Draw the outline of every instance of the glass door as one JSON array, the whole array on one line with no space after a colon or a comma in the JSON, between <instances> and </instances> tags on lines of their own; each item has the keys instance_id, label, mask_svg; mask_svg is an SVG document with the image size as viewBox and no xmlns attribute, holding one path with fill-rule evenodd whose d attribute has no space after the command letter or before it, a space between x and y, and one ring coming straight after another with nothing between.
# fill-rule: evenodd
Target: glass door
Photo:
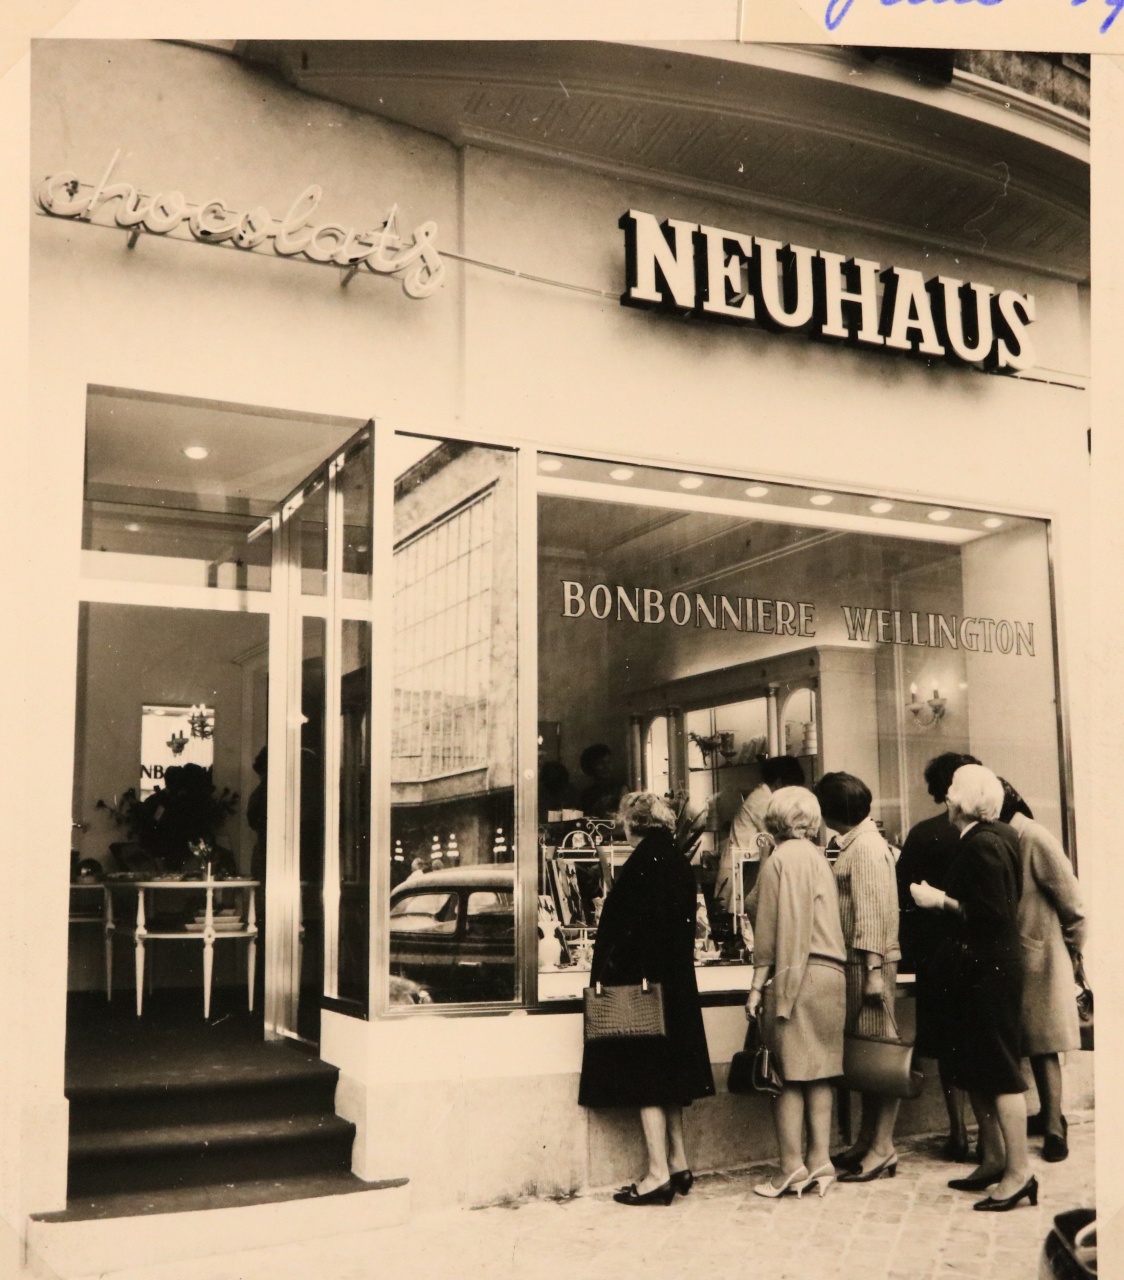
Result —
<instances>
[{"instance_id":1,"label":"glass door","mask_svg":"<svg viewBox=\"0 0 1124 1280\"><path fill-rule=\"evenodd\" d=\"M269 756L281 764L272 768L269 797L265 906L266 962L266 1032L317 1042L323 999L366 1012L369 903L372 439L369 424L311 473L273 512L275 638L270 651Z\"/></svg>"}]
</instances>

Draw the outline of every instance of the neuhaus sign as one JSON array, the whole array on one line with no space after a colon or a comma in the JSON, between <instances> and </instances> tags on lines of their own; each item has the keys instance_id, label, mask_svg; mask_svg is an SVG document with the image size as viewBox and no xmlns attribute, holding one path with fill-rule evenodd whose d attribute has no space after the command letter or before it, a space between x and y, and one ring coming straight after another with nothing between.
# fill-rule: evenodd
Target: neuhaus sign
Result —
<instances>
[{"instance_id":1,"label":"neuhaus sign","mask_svg":"<svg viewBox=\"0 0 1124 1280\"><path fill-rule=\"evenodd\" d=\"M621 296L622 305L660 309L731 324L754 324L778 332L804 333L811 337L1012 373L1033 367L1036 359L1029 331L1035 317L1034 296L939 274L927 280L920 271L720 228L674 219L659 221L652 213L629 209L618 221L625 234L627 289Z\"/></svg>"}]
</instances>

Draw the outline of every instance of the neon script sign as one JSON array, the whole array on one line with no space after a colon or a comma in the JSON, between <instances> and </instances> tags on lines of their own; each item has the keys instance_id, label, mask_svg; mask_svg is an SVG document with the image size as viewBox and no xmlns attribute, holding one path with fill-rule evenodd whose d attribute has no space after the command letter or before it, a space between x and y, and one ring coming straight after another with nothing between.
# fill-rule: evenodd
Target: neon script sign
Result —
<instances>
[{"instance_id":1,"label":"neon script sign","mask_svg":"<svg viewBox=\"0 0 1124 1280\"><path fill-rule=\"evenodd\" d=\"M218 198L191 205L180 191L173 190L145 196L131 182L108 183L116 155L97 186L82 183L73 172L61 172L43 179L36 192L37 204L50 216L94 222L95 214L112 209L113 222L122 229L165 236L186 225L192 237L202 243L226 243L248 252L269 244L276 256L301 256L311 261L356 270L363 266L376 273L397 276L408 296L421 299L434 293L443 282L445 268L435 243L437 224L431 220L422 223L407 236L398 232L396 204L371 228L361 229L332 222L315 223L312 219L322 199L322 189L313 183L300 193L280 220L261 204L245 213L231 209Z\"/></svg>"},{"instance_id":2,"label":"neon script sign","mask_svg":"<svg viewBox=\"0 0 1124 1280\"><path fill-rule=\"evenodd\" d=\"M663 310L729 323L753 324L778 332L803 333L818 339L903 353L1011 373L1032 368L1036 359L1028 331L1035 318L1035 297L941 275L926 281L921 272L807 247L674 219L660 222L650 213L629 209L618 222L625 234L627 288L620 298L622 305Z\"/></svg>"}]
</instances>

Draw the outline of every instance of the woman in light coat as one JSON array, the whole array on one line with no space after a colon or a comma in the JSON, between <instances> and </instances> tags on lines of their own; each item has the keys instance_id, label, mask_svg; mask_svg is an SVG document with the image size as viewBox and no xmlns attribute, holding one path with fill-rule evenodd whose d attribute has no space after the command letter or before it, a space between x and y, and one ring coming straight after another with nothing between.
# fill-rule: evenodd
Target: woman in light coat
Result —
<instances>
[{"instance_id":1,"label":"woman in light coat","mask_svg":"<svg viewBox=\"0 0 1124 1280\"><path fill-rule=\"evenodd\" d=\"M1050 1163L1063 1160L1068 1156L1067 1125L1062 1109L1062 1080L1059 1053L1080 1049L1080 1029L1075 999L1074 960L1084 946L1085 919L1078 882L1062 846L1046 828L1034 820L1028 805L1008 781L1003 780L1004 804L1000 818L1017 832L1023 872L1023 890L1017 907L1024 975L1022 1010L1023 1052L1029 1057L1039 1097L1040 1112L1028 1118L1028 1133L1045 1135L1041 1156Z\"/></svg>"}]
</instances>

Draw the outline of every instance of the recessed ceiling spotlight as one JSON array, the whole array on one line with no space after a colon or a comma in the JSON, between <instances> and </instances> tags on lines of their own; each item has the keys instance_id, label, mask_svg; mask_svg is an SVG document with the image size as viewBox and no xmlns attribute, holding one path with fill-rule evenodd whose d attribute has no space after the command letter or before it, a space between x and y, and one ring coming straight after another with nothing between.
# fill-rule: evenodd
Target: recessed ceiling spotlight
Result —
<instances>
[{"instance_id":1,"label":"recessed ceiling spotlight","mask_svg":"<svg viewBox=\"0 0 1124 1280\"><path fill-rule=\"evenodd\" d=\"M809 500L812 505L821 506L826 506L831 504L834 499L832 495L822 493L813 495Z\"/></svg>"},{"instance_id":2,"label":"recessed ceiling spotlight","mask_svg":"<svg viewBox=\"0 0 1124 1280\"><path fill-rule=\"evenodd\" d=\"M997 517L989 517L982 521L984 527L990 529L996 529L1000 527L1004 524L1004 520Z\"/></svg>"},{"instance_id":3,"label":"recessed ceiling spotlight","mask_svg":"<svg viewBox=\"0 0 1124 1280\"><path fill-rule=\"evenodd\" d=\"M951 516L952 512L942 509L927 512L928 517L931 521L938 522L947 521Z\"/></svg>"},{"instance_id":4,"label":"recessed ceiling spotlight","mask_svg":"<svg viewBox=\"0 0 1124 1280\"><path fill-rule=\"evenodd\" d=\"M893 509L893 504L887 501L878 501L870 504L869 510L873 513L881 515L887 513Z\"/></svg>"},{"instance_id":5,"label":"recessed ceiling spotlight","mask_svg":"<svg viewBox=\"0 0 1124 1280\"><path fill-rule=\"evenodd\" d=\"M610 470L608 474L615 481L624 482L632 479L635 473L632 469L625 467L618 467Z\"/></svg>"},{"instance_id":6,"label":"recessed ceiling spotlight","mask_svg":"<svg viewBox=\"0 0 1124 1280\"><path fill-rule=\"evenodd\" d=\"M539 469L544 472L556 472L562 469L562 462L557 458L544 458L539 461Z\"/></svg>"},{"instance_id":7,"label":"recessed ceiling spotlight","mask_svg":"<svg viewBox=\"0 0 1124 1280\"><path fill-rule=\"evenodd\" d=\"M695 476L685 476L680 479L679 483L680 487L689 490L697 489L703 486L704 481L701 477Z\"/></svg>"},{"instance_id":8,"label":"recessed ceiling spotlight","mask_svg":"<svg viewBox=\"0 0 1124 1280\"><path fill-rule=\"evenodd\" d=\"M193 445L182 448L182 453L191 460L203 460L209 456L209 449L200 445Z\"/></svg>"},{"instance_id":9,"label":"recessed ceiling spotlight","mask_svg":"<svg viewBox=\"0 0 1124 1280\"><path fill-rule=\"evenodd\" d=\"M136 533L141 531L141 524L134 522L129 522L124 527L125 531L132 533Z\"/></svg>"},{"instance_id":10,"label":"recessed ceiling spotlight","mask_svg":"<svg viewBox=\"0 0 1124 1280\"><path fill-rule=\"evenodd\" d=\"M747 488L745 491L746 496L756 499L766 496L769 492L768 488L762 485L755 485Z\"/></svg>"}]
</instances>

